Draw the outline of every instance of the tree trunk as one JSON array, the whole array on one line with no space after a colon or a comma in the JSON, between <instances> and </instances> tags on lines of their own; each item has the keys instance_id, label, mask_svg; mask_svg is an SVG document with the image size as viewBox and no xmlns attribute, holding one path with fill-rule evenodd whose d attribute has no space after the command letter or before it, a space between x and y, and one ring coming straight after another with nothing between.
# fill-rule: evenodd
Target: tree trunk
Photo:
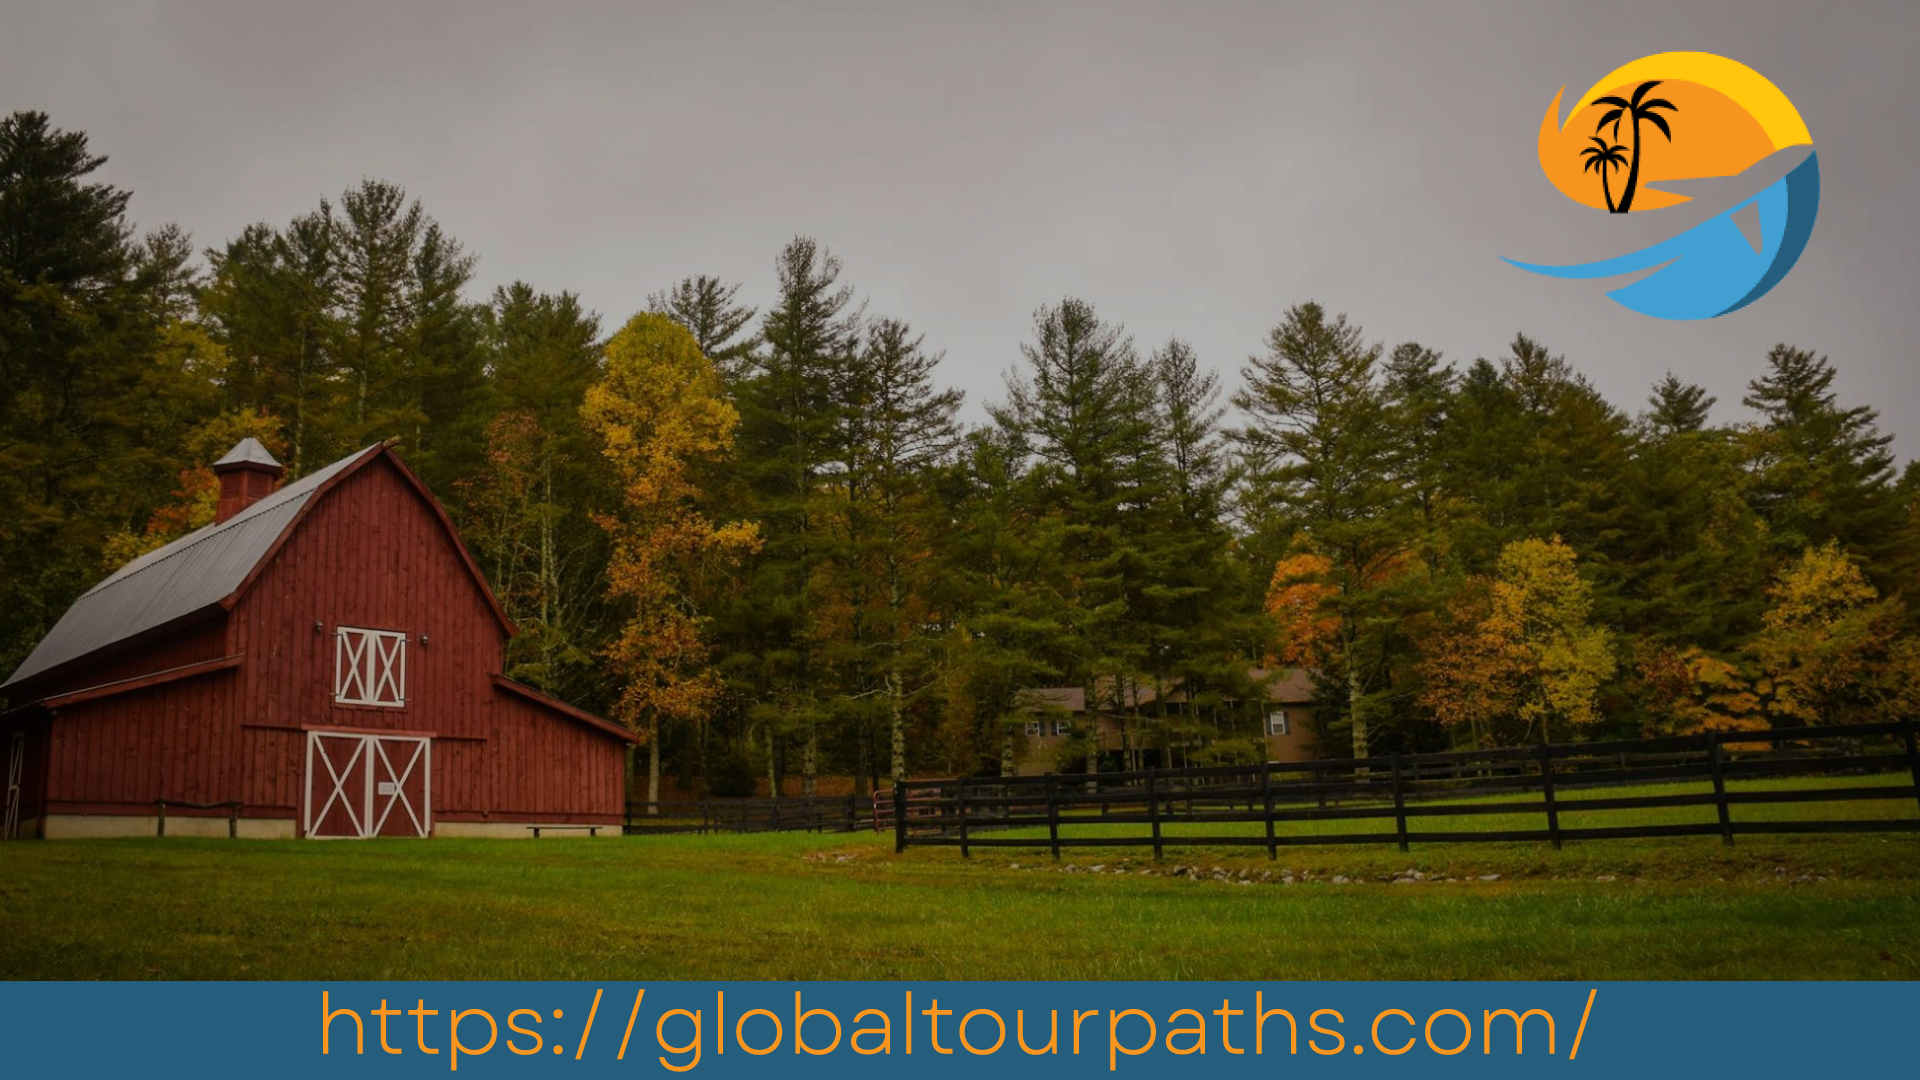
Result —
<instances>
[{"instance_id":1,"label":"tree trunk","mask_svg":"<svg viewBox=\"0 0 1920 1080\"><path fill-rule=\"evenodd\" d=\"M1348 641L1345 658L1348 678L1349 710L1352 732L1353 757L1358 758L1368 757L1369 734L1364 702L1363 688L1353 645Z\"/></svg>"},{"instance_id":2,"label":"tree trunk","mask_svg":"<svg viewBox=\"0 0 1920 1080\"><path fill-rule=\"evenodd\" d=\"M1088 732L1088 741L1085 770L1090 775L1100 773L1100 754L1101 728L1095 680L1089 680L1083 691L1084 697L1083 701Z\"/></svg>"},{"instance_id":3,"label":"tree trunk","mask_svg":"<svg viewBox=\"0 0 1920 1080\"><path fill-rule=\"evenodd\" d=\"M1000 776L1009 777L1016 775L1015 740L1013 730L1010 726L1005 726L1002 733L1001 748Z\"/></svg>"},{"instance_id":4,"label":"tree trunk","mask_svg":"<svg viewBox=\"0 0 1920 1080\"><path fill-rule=\"evenodd\" d=\"M906 765L906 743L904 725L903 690L901 677L896 667L887 674L887 682L890 716L891 777L896 784L905 779Z\"/></svg>"},{"instance_id":5,"label":"tree trunk","mask_svg":"<svg viewBox=\"0 0 1920 1080\"><path fill-rule=\"evenodd\" d=\"M774 799L779 798L777 759L774 732L769 724L767 734L767 767L768 797Z\"/></svg>"},{"instance_id":6,"label":"tree trunk","mask_svg":"<svg viewBox=\"0 0 1920 1080\"><path fill-rule=\"evenodd\" d=\"M649 720L648 743L648 814L657 814L660 791L661 765L660 744L660 729L658 717Z\"/></svg>"},{"instance_id":7,"label":"tree trunk","mask_svg":"<svg viewBox=\"0 0 1920 1080\"><path fill-rule=\"evenodd\" d=\"M819 740L817 726L809 725L803 752L803 796L809 798L816 794L817 786L817 772Z\"/></svg>"}]
</instances>

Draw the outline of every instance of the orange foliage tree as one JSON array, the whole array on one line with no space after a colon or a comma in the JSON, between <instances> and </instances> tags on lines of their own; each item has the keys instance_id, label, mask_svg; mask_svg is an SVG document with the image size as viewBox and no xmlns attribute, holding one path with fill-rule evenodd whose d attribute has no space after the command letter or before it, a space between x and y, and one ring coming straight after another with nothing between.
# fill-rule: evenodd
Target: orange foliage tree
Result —
<instances>
[{"instance_id":1,"label":"orange foliage tree","mask_svg":"<svg viewBox=\"0 0 1920 1080\"><path fill-rule=\"evenodd\" d=\"M717 371L686 330L663 315L638 314L607 343L604 376L586 392L581 415L619 481L621 509L596 518L614 540L606 584L611 598L628 606L630 614L606 652L621 683L615 710L618 719L644 736L648 751L648 802L658 802L660 776L660 735L663 722L704 723L723 687L712 665L699 597L761 545L753 523L714 524L699 508L703 496L693 478L697 467L730 454L738 414L723 396Z\"/></svg>"}]
</instances>

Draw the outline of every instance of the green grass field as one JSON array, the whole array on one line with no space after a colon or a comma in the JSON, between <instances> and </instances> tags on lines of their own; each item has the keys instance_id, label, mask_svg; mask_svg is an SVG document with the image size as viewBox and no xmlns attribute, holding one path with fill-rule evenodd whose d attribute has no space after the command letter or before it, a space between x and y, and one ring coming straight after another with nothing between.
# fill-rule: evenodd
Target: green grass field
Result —
<instances>
[{"instance_id":1,"label":"green grass field","mask_svg":"<svg viewBox=\"0 0 1920 1080\"><path fill-rule=\"evenodd\" d=\"M0 844L0 975L9 978L1057 979L1920 978L1920 838L1910 834L1743 838L1730 849L1713 837L1583 842L1559 851L1534 843L1292 848L1270 863L1261 849L1170 848L1160 865L1143 849L1073 849L1056 865L1043 851L916 849L896 858L888 836L767 834L527 841L242 842L176 839ZM1912 816L1912 805L1867 802L1829 805L1827 815ZM1411 868L1429 880L1398 881Z\"/></svg>"}]
</instances>

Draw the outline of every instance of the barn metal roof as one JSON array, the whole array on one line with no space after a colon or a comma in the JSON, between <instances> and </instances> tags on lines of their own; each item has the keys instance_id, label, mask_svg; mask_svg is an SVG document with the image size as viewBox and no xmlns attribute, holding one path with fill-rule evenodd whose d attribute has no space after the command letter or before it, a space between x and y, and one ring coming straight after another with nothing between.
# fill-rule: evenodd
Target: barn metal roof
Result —
<instances>
[{"instance_id":1,"label":"barn metal roof","mask_svg":"<svg viewBox=\"0 0 1920 1080\"><path fill-rule=\"evenodd\" d=\"M369 446L287 485L221 523L209 525L127 563L76 600L0 690L121 641L220 603L237 590L315 493L330 480L376 448ZM228 458L245 449L245 440ZM262 446L259 454L272 461Z\"/></svg>"}]
</instances>

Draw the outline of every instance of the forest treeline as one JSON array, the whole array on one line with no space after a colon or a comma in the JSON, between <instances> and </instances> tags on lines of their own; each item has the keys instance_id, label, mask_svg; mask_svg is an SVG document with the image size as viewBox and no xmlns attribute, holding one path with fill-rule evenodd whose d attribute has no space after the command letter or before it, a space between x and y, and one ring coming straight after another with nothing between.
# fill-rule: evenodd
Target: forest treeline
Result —
<instances>
[{"instance_id":1,"label":"forest treeline","mask_svg":"<svg viewBox=\"0 0 1920 1080\"><path fill-rule=\"evenodd\" d=\"M298 475L388 438L442 499L521 633L508 648L508 673L645 732L654 776L673 769L689 787L739 794L760 778L854 776L858 785L911 772L995 773L1025 754L1036 687L1080 686L1132 747L1179 748L1194 763L1261 755L1255 668L1302 666L1316 673L1315 734L1329 755L1911 716L1920 685L1913 584L1920 561L1915 469L1899 470L1873 409L1837 399L1828 358L1788 344L1756 357L1740 420L1715 424L1706 391L1671 373L1630 411L1609 402L1567 361L1523 333L1489 357L1455 362L1413 341L1388 347L1319 303L1276 304L1276 325L1243 362L1234 394L1184 340L1136 342L1115 315L1077 297L1046 303L1008 341L1006 385L972 426L941 376L942 352L896 313L873 310L825 246L799 236L775 254L777 290L758 297L713 274L637 287L632 318L612 324L552 283L515 283L475 295L475 257L398 186L374 180L201 249L176 227L138 232L85 137L26 111L0 120L0 660L10 671L76 596L119 563L211 521L215 480L206 466L242 436L257 436ZM1081 718L1053 764L1100 769L1104 757ZM1132 703L1178 688L1186 704L1169 714Z\"/></svg>"}]
</instances>

